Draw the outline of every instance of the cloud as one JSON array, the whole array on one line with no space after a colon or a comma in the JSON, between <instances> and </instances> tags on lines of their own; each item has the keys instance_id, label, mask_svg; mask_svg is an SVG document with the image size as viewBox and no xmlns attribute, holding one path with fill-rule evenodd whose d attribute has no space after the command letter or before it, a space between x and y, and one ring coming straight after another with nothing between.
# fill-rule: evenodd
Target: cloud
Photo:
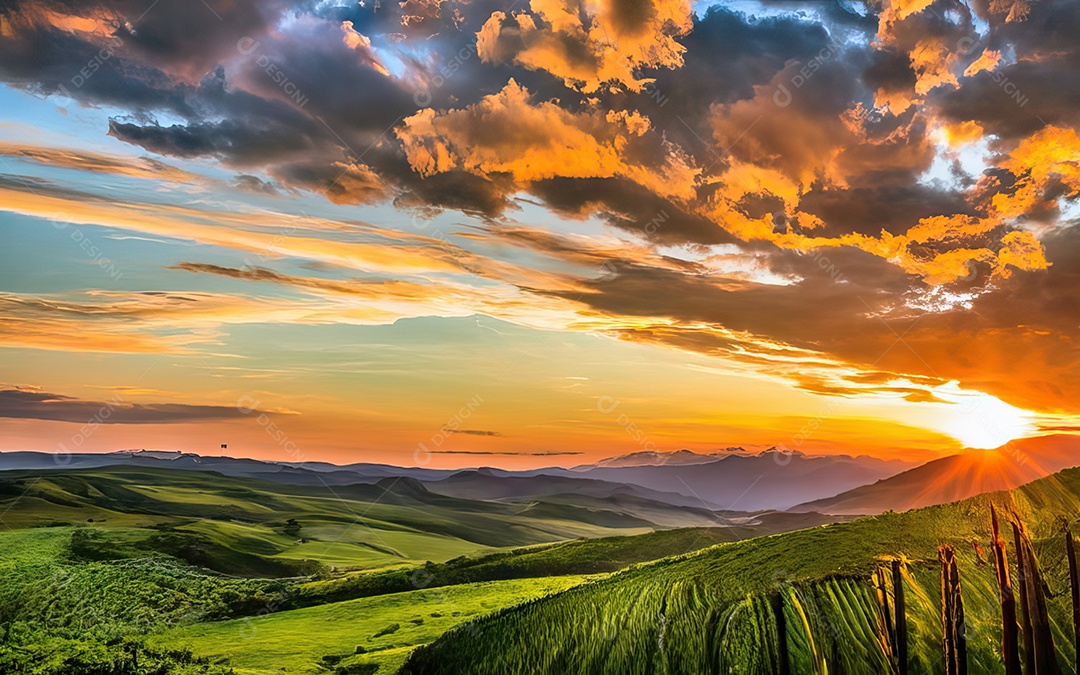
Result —
<instances>
[{"instance_id":1,"label":"cloud","mask_svg":"<svg viewBox=\"0 0 1080 675\"><path fill-rule=\"evenodd\" d=\"M246 252L254 259L272 259L291 255L373 272L459 272L464 270L455 260L456 251L441 240L430 237L415 236L380 228L364 227L368 241L338 242L310 235L325 229L340 230L343 224L322 219L284 214L263 213L257 222L246 214L137 202L112 202L92 194L66 189L41 180L31 184L24 180L5 181L0 176L0 209L56 221L62 226L81 224L106 226L152 235L185 239ZM388 240L399 240L402 246L384 246Z\"/></svg>"},{"instance_id":2,"label":"cloud","mask_svg":"<svg viewBox=\"0 0 1080 675\"><path fill-rule=\"evenodd\" d=\"M599 216L610 226L657 244L678 245L713 245L734 243L739 240L707 218L673 199L665 198L640 188L638 184L627 178L616 177L612 178L551 178L533 182L529 190L541 199L544 205L565 217L580 221L592 216Z\"/></svg>"},{"instance_id":3,"label":"cloud","mask_svg":"<svg viewBox=\"0 0 1080 675\"><path fill-rule=\"evenodd\" d=\"M411 165L422 177L459 170L484 176L508 174L521 184L552 178L628 178L664 197L690 198L697 172L680 149L651 134L644 138L624 121L610 122L605 115L568 112L552 102L531 103L528 91L512 79L501 91L468 108L439 113L428 109L404 120L404 126L396 131Z\"/></svg>"},{"instance_id":4,"label":"cloud","mask_svg":"<svg viewBox=\"0 0 1080 675\"><path fill-rule=\"evenodd\" d=\"M77 151L20 143L13 143L0 147L0 155L16 158L54 167L97 173L105 173L157 180L186 183L206 181L203 177L148 157L124 157L84 151Z\"/></svg>"},{"instance_id":5,"label":"cloud","mask_svg":"<svg viewBox=\"0 0 1080 675\"><path fill-rule=\"evenodd\" d=\"M0 389L0 418L30 419L88 424L166 424L199 422L242 418L250 410L241 410L234 406L198 405L171 403L138 404L124 401L119 395L108 401L92 401L35 390L21 389Z\"/></svg>"},{"instance_id":6,"label":"cloud","mask_svg":"<svg viewBox=\"0 0 1080 675\"><path fill-rule=\"evenodd\" d=\"M264 180L257 176L245 174L239 174L232 180L232 185L238 189L248 192L273 196L277 196L281 194L281 190L279 186L273 182Z\"/></svg>"},{"instance_id":7,"label":"cloud","mask_svg":"<svg viewBox=\"0 0 1080 675\"><path fill-rule=\"evenodd\" d=\"M482 60L494 62L512 62L531 70L543 70L563 79L567 86L588 93L594 92L607 83L613 83L639 92L649 80L638 76L635 71L645 68L677 68L682 65L685 48L676 39L692 28L691 4L685 0L646 0L632 4L611 0L585 4L564 0L531 0L529 9L509 16L501 11L494 11L477 34L477 50Z\"/></svg>"},{"instance_id":8,"label":"cloud","mask_svg":"<svg viewBox=\"0 0 1080 675\"><path fill-rule=\"evenodd\" d=\"M308 189L325 195L327 199L337 204L361 204L376 203L384 200L389 192L389 185L369 167L360 163L334 162L330 164L309 161L290 164L272 169L272 173L280 180L287 184Z\"/></svg>"},{"instance_id":9,"label":"cloud","mask_svg":"<svg viewBox=\"0 0 1080 675\"><path fill-rule=\"evenodd\" d=\"M501 437L504 435L499 432L487 430L465 429L452 429L445 427L441 430L451 434L460 434L485 437Z\"/></svg>"},{"instance_id":10,"label":"cloud","mask_svg":"<svg viewBox=\"0 0 1080 675\"><path fill-rule=\"evenodd\" d=\"M492 1L390 3L382 7L236 2L137 4L30 0L5 5L0 80L64 106L93 106L113 116L101 133L160 156L211 161L227 168L240 189L289 197L302 190L346 208L385 204L429 218L445 208L462 212L452 241L359 222L120 201L31 176L0 178L0 199L8 212L221 247L252 263L204 262L187 253L175 269L218 277L231 293L6 294L0 330L6 345L139 352L197 349L231 324L263 319L282 322L388 322L404 316L486 313L528 325L603 332L623 339L710 354L816 392L842 396L869 391L933 404L933 388L953 380L1036 410L1074 409L1077 278L1076 209L1080 74L1080 5L1070 0L979 0L941 12L928 0L885 0L861 15L834 3L767 1L757 17L718 7L694 17L689 3L673 0L579 5L561 0L534 0L515 13ZM196 180L165 161L19 144L11 151L30 164L156 180ZM313 277L274 270L293 260L324 271Z\"/></svg>"}]
</instances>

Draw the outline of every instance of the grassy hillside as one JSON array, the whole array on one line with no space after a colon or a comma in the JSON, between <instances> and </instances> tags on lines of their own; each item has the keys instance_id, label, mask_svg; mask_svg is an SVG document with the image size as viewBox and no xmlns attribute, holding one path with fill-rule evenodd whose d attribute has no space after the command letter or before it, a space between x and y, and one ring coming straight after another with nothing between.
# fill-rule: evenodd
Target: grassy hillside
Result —
<instances>
[{"instance_id":1,"label":"grassy hillside","mask_svg":"<svg viewBox=\"0 0 1080 675\"><path fill-rule=\"evenodd\" d=\"M326 672L385 672L401 663L413 647L429 642L457 623L579 583L580 575L611 572L631 564L773 530L820 522L818 514L762 514L737 526L656 531L641 535L580 539L584 535L646 531L654 525L596 499L588 505L538 501L519 505L434 495L410 479L327 489L284 485L202 472L120 468L0 474L0 510L11 529L0 533L0 672L26 672L38 675L182 675L226 673L230 666L219 659L233 656L251 672L266 672L255 658L269 649L258 641L226 640L230 626L266 623L265 635L308 635L281 646L295 668ZM464 608L403 618L402 606L457 597ZM145 635L190 637L190 643L164 638L145 643ZM394 624L399 627L375 640L374 634ZM228 653L207 645L229 645Z\"/></svg>"},{"instance_id":2,"label":"grassy hillside","mask_svg":"<svg viewBox=\"0 0 1080 675\"><path fill-rule=\"evenodd\" d=\"M225 675L228 670L177 648L147 649L136 635L166 625L219 618L249 607L253 610L282 592L284 581L224 577L167 557L134 557L138 543L144 535L139 531L115 529L117 550L127 555L113 560L85 560L73 552L72 539L83 530L70 527L51 527L0 532L0 672L42 675L89 675L153 673L159 675Z\"/></svg>"},{"instance_id":3,"label":"grassy hillside","mask_svg":"<svg viewBox=\"0 0 1080 675\"><path fill-rule=\"evenodd\" d=\"M213 662L226 660L238 675L262 675L281 672L305 674L346 673L394 673L417 646L430 642L451 628L491 612L578 585L589 577L579 576L558 576L541 578L476 583L443 588L431 588L336 603L228 621L198 624L168 631L150 639L152 645L173 648L185 648Z\"/></svg>"},{"instance_id":4,"label":"grassy hillside","mask_svg":"<svg viewBox=\"0 0 1080 675\"><path fill-rule=\"evenodd\" d=\"M402 626L391 643L383 640L364 648L381 652L362 661L401 663L410 648L429 641L457 623L526 599L568 587L582 578L573 574L615 569L635 561L705 546L733 535L727 529L663 531L641 536L565 542L456 559L444 565L402 566L317 580L307 578L265 579L224 576L164 555L147 544L155 531L139 528L48 527L0 532L0 666L8 656L21 667L31 663L43 673L77 673L70 659L82 653L92 654L92 663L108 663L142 647L126 640L149 633L190 636L197 655L181 666L194 672L211 672L222 652L210 649L231 627L267 624L306 634L311 650L294 641L278 647L304 668L328 655L363 644L368 624L379 624L372 633L396 622ZM236 648L239 662L264 651L258 640L225 640ZM441 616L403 616L402 608L416 603L443 604L430 611ZM185 643L157 639L144 661L153 663L153 648L183 653ZM330 602L356 596L372 596L361 602ZM335 642L326 640L330 624L334 622ZM236 616L248 617L229 622L220 620ZM486 583L506 577L516 581ZM308 608L285 611L301 604ZM14 666L1 672L18 672Z\"/></svg>"},{"instance_id":5,"label":"grassy hillside","mask_svg":"<svg viewBox=\"0 0 1080 675\"><path fill-rule=\"evenodd\" d=\"M890 672L891 645L884 638L884 620L871 579L874 572L888 558L905 560L911 672L938 672L941 638L937 546L948 542L957 548L968 626L968 649L972 672L1004 672L999 655L1001 633L993 566L982 551L989 550L991 501L1007 512L1014 509L1031 531L1049 590L1049 609L1060 660L1068 664L1073 657L1067 581L1060 531L1062 518L1072 525L1080 514L1080 470L1069 470L1008 493L995 493L951 504L726 544L629 569L601 581L505 611L449 634L414 653L401 672L414 674L443 673L766 673L777 672L783 647L792 672ZM787 639L779 640L777 616L782 614Z\"/></svg>"},{"instance_id":6,"label":"grassy hillside","mask_svg":"<svg viewBox=\"0 0 1080 675\"><path fill-rule=\"evenodd\" d=\"M274 578L308 575L319 571L378 568L447 560L500 549L573 539L644 533L669 524L667 511L651 521L643 517L638 501L626 505L623 498L592 498L580 505L565 499L511 503L456 498L430 492L418 481L406 478L332 488L285 485L212 473L126 467L48 472L36 475L25 472L0 473L0 509L9 528L80 527L72 541L75 558L94 562L161 555L224 574ZM733 528L723 539L735 539L823 520L816 514L805 515L768 513ZM699 508L693 519L708 521Z\"/></svg>"},{"instance_id":7,"label":"grassy hillside","mask_svg":"<svg viewBox=\"0 0 1080 675\"><path fill-rule=\"evenodd\" d=\"M393 569L358 572L300 583L294 587L286 606L303 606L413 590L419 586L430 588L483 581L611 572L636 563L684 553L725 541L730 541L756 535L754 528L689 528L661 531L640 535L577 540L457 558L441 564L430 563L420 567L398 567Z\"/></svg>"},{"instance_id":8,"label":"grassy hillside","mask_svg":"<svg viewBox=\"0 0 1080 675\"><path fill-rule=\"evenodd\" d=\"M553 503L510 504L462 499L431 493L413 479L385 479L377 484L333 487L293 486L203 472L113 467L109 468L38 473L6 472L0 475L0 509L9 528L82 525L95 531L85 535L81 552L91 559L107 559L155 552L232 575L279 577L310 573L319 564L340 567L370 568L396 564L443 560L487 550L581 537L647 532L657 525L613 507L609 510Z\"/></svg>"},{"instance_id":9,"label":"grassy hillside","mask_svg":"<svg viewBox=\"0 0 1080 675\"><path fill-rule=\"evenodd\" d=\"M453 627L501 609L570 588L589 578L580 575L607 572L666 555L679 555L717 542L754 534L753 528L693 528L630 536L564 542L467 557L421 567L353 573L339 578L299 583L273 607L279 609L302 605L311 606L221 622L201 623L171 630L154 638L150 644L178 646L214 661L226 659L239 675L259 675L279 672L280 667L296 673L354 672L394 673L416 646L426 644ZM375 634L394 625L393 631L381 636Z\"/></svg>"},{"instance_id":10,"label":"grassy hillside","mask_svg":"<svg viewBox=\"0 0 1080 675\"><path fill-rule=\"evenodd\" d=\"M237 611L242 599L249 598L255 606L259 597L279 592L286 586L282 581L221 576L163 556L130 556L109 560L85 560L76 555L72 542L84 529L57 527L0 532L0 624L27 622L41 627L80 630L91 627L120 626L127 628L152 627L165 623L221 618ZM137 542L145 535L137 530L128 542ZM118 535L130 535L131 531L119 530Z\"/></svg>"}]
</instances>

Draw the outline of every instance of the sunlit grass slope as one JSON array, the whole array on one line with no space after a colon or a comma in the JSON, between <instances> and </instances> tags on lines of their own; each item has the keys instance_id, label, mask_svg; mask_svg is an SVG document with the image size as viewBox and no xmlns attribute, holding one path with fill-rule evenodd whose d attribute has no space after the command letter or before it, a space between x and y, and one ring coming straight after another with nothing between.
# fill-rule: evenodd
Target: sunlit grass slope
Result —
<instances>
[{"instance_id":1,"label":"sunlit grass slope","mask_svg":"<svg viewBox=\"0 0 1080 675\"><path fill-rule=\"evenodd\" d=\"M882 639L884 618L875 597L871 576L884 559L906 559L911 672L938 672L941 640L937 547L948 542L957 548L968 626L968 649L972 672L1003 673L1000 657L1000 618L993 567L983 552L989 550L991 500L1006 513L1013 509L1031 531L1049 588L1050 612L1060 659L1064 665L1073 659L1067 578L1061 532L1062 519L1073 524L1080 513L1080 470L1075 468L1008 493L994 493L952 504L724 544L676 558L640 565L608 579L499 613L464 630L454 630L412 656L403 673L701 673L777 673L780 661L776 614L784 613L791 673L890 673L890 645Z\"/></svg>"},{"instance_id":2,"label":"sunlit grass slope","mask_svg":"<svg viewBox=\"0 0 1080 675\"><path fill-rule=\"evenodd\" d=\"M190 648L193 653L215 660L227 660L239 675L268 675L282 672L314 675L339 670L351 673L394 673L414 648L431 641L453 627L499 609L569 588L584 581L583 576L558 576L542 578L478 583L398 593L221 622L200 624L176 629L155 637L150 643L164 646Z\"/></svg>"},{"instance_id":3,"label":"sunlit grass slope","mask_svg":"<svg viewBox=\"0 0 1080 675\"><path fill-rule=\"evenodd\" d=\"M251 576L286 576L308 572L312 566L299 564L304 560L336 567L370 568L396 564L443 560L487 550L574 538L645 532L652 528L635 517L566 506L539 509L513 504L460 499L430 493L412 479L387 479L375 485L323 486L290 486L205 472L174 471L124 467L88 470L40 472L5 472L0 475L0 510L7 528L84 525L98 532L87 543L87 550L98 545L101 558L112 555L117 534L100 531L141 527L147 534L139 549L160 551L221 572Z\"/></svg>"}]
</instances>

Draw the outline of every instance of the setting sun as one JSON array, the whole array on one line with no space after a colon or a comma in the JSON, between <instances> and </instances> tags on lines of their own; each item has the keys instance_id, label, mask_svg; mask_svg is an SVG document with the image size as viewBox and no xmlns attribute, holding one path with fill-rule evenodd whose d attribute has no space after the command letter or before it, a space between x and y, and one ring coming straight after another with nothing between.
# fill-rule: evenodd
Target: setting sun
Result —
<instances>
[{"instance_id":1,"label":"setting sun","mask_svg":"<svg viewBox=\"0 0 1080 675\"><path fill-rule=\"evenodd\" d=\"M950 418L945 421L940 430L957 439L966 447L980 449L997 448L1015 439L1029 435L1036 431L1033 414L1014 407L990 395L978 392L966 393L956 398L956 402L947 413Z\"/></svg>"}]
</instances>

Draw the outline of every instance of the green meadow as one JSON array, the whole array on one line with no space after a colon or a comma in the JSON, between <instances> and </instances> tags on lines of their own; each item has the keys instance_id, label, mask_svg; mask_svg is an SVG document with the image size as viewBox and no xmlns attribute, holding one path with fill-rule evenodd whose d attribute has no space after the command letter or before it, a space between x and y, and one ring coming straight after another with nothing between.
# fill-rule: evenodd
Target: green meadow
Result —
<instances>
[{"instance_id":1,"label":"green meadow","mask_svg":"<svg viewBox=\"0 0 1080 675\"><path fill-rule=\"evenodd\" d=\"M415 482L395 481L323 489L282 485L210 473L117 467L108 469L0 474L0 509L6 529L0 532L0 672L66 675L228 673L395 673L414 649L492 613L558 593L631 565L757 534L754 526L643 531L638 518L618 512L560 504L525 504L457 499L431 493ZM779 526L772 518L760 526L770 531Z\"/></svg>"},{"instance_id":2,"label":"green meadow","mask_svg":"<svg viewBox=\"0 0 1080 675\"><path fill-rule=\"evenodd\" d=\"M1000 652L1002 632L994 564L990 554L990 505L1029 528L1045 582L1050 627L1063 669L1074 657L1063 530L1080 516L1080 469L1066 471L1013 491L986 495L951 504L824 525L813 516L772 514L738 527L690 528L644 532L618 511L577 513L572 506L524 509L522 504L445 498L412 483L342 486L334 498L319 490L204 473L112 469L0 476L0 507L10 528L0 533L0 671L41 675L262 675L294 673L349 675L572 673L774 673L785 662L792 673L887 673L896 671L897 646L887 611L897 592L876 582L876 572L897 559L903 572L910 672L941 672L940 544L956 547L966 615L967 654L972 673L1004 673Z\"/></svg>"},{"instance_id":3,"label":"green meadow","mask_svg":"<svg viewBox=\"0 0 1080 675\"><path fill-rule=\"evenodd\" d=\"M454 627L500 609L562 591L586 581L591 577L572 575L566 576L483 582L397 593L211 623L200 623L170 630L154 636L150 643L171 647L186 647L196 653L231 665L238 675L257 675L282 672L308 674L333 672L360 673L395 673L416 646L428 643Z\"/></svg>"}]
</instances>

